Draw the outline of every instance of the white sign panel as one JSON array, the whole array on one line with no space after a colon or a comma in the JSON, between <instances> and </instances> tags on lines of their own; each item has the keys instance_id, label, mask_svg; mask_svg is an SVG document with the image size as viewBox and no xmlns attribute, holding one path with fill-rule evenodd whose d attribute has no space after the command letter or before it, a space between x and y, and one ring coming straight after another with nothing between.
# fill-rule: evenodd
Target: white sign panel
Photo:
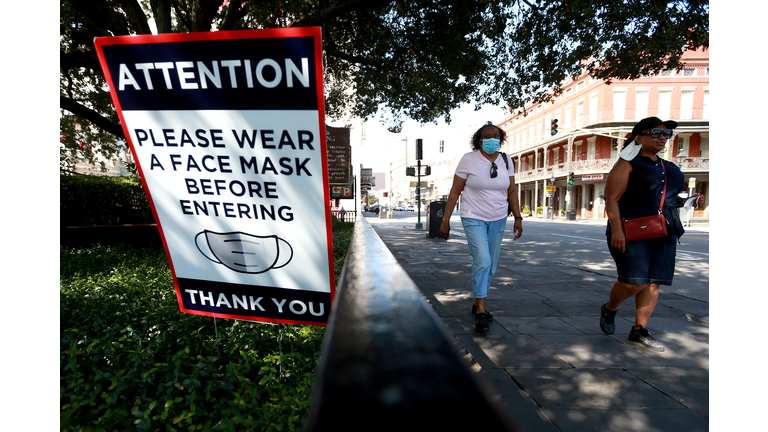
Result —
<instances>
[{"instance_id":1,"label":"white sign panel","mask_svg":"<svg viewBox=\"0 0 768 432\"><path fill-rule=\"evenodd\" d=\"M332 248L329 207L329 189L324 120L319 28L305 28L97 38L96 47L121 121L154 212L171 265L181 311L187 313L264 322L326 325L334 294Z\"/></svg>"}]
</instances>

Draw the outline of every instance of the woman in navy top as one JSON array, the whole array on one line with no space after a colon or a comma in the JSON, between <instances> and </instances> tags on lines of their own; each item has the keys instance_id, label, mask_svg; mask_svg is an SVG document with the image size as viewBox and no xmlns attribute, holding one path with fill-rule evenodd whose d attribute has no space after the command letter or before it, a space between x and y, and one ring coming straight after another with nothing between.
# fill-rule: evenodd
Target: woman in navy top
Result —
<instances>
[{"instance_id":1,"label":"woman in navy top","mask_svg":"<svg viewBox=\"0 0 768 432\"><path fill-rule=\"evenodd\" d=\"M635 297L635 322L628 339L654 351L664 351L664 345L647 332L647 324L657 304L660 285L671 285L674 273L676 245L684 230L679 218L677 196L685 187L683 174L675 164L660 158L657 154L664 149L678 123L672 121L663 121L656 117L651 117L642 120L635 126L619 160L609 174L605 191L606 211L609 219L606 231L609 250L616 264L618 277L611 290L609 301L601 306L600 327L607 335L615 332L615 316L618 305L631 296ZM662 213L667 221L668 237L627 242L621 227L621 220L654 215L658 213L662 195L664 199Z\"/></svg>"}]
</instances>

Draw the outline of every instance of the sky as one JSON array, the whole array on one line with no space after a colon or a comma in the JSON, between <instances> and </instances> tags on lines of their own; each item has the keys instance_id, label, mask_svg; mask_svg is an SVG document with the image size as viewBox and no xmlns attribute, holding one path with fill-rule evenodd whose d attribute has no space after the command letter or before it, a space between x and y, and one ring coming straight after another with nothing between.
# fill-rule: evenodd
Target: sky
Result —
<instances>
[{"instance_id":1,"label":"sky","mask_svg":"<svg viewBox=\"0 0 768 432\"><path fill-rule=\"evenodd\" d=\"M395 134L390 132L375 118L367 121L364 127L361 119L357 119L352 122L351 139L353 172L358 175L361 163L364 168L370 168L375 172L383 172L389 174L390 170L402 167L407 155L408 166L415 165L415 142L417 138L423 139L424 158L421 164L436 164L444 160L449 160L462 155L470 150L469 141L472 134L487 121L498 122L505 118L505 111L500 107L485 104L479 111L474 111L474 103L469 103L451 111L452 123L446 124L443 118L438 119L436 124L431 123L421 124L413 120L404 121L402 132ZM445 142L445 151L441 154L438 149L441 140ZM329 126L343 126L339 123L326 121Z\"/></svg>"}]
</instances>

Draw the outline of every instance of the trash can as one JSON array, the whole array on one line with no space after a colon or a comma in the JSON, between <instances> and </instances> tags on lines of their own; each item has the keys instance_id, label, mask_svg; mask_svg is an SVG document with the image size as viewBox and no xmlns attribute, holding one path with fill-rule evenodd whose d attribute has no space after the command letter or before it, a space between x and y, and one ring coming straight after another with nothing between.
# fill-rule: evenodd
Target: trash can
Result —
<instances>
[{"instance_id":1,"label":"trash can","mask_svg":"<svg viewBox=\"0 0 768 432\"><path fill-rule=\"evenodd\" d=\"M427 213L426 236L430 238L438 237L444 214L447 202L445 201L433 201L427 204Z\"/></svg>"},{"instance_id":2,"label":"trash can","mask_svg":"<svg viewBox=\"0 0 768 432\"><path fill-rule=\"evenodd\" d=\"M576 219L576 211L574 210L567 210L566 213L566 220L573 221L577 220Z\"/></svg>"},{"instance_id":3,"label":"trash can","mask_svg":"<svg viewBox=\"0 0 768 432\"><path fill-rule=\"evenodd\" d=\"M550 220L553 219L553 207L551 206L547 206L545 209L545 218Z\"/></svg>"}]
</instances>

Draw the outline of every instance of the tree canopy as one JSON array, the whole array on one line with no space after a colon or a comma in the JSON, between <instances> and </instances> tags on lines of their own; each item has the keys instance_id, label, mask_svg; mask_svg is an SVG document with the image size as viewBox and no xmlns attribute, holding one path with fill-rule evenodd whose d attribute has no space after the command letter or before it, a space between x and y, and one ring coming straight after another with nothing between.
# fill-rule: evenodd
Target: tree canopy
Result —
<instances>
[{"instance_id":1,"label":"tree canopy","mask_svg":"<svg viewBox=\"0 0 768 432\"><path fill-rule=\"evenodd\" d=\"M544 100L558 93L563 80L586 72L601 80L633 79L669 68L678 68L683 51L709 47L709 1L623 0L245 0L60 0L60 95L62 148L61 167L71 167L79 150L92 162L97 151L108 158L118 151L117 141L124 138L93 44L94 37L152 33L152 22L158 33L317 26L322 27L326 116L331 120L378 116L394 132L407 117L425 123L444 117L450 122L450 111L467 102L523 107L526 103Z\"/></svg>"}]
</instances>

